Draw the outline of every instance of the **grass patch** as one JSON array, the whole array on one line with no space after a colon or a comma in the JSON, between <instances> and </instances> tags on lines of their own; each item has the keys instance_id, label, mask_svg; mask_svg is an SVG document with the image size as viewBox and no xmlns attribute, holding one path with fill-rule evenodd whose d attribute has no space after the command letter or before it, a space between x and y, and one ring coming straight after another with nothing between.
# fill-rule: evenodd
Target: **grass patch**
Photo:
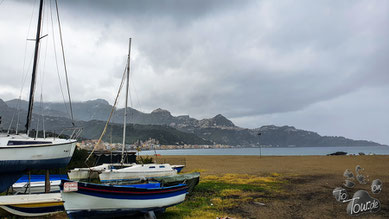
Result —
<instances>
[{"instance_id":1,"label":"grass patch","mask_svg":"<svg viewBox=\"0 0 389 219\"><path fill-rule=\"evenodd\" d=\"M164 214L158 215L158 218L212 218L228 216L236 218L246 217L249 216L242 208L243 205L255 205L254 202L262 202L274 193L280 192L282 183L284 183L279 174L271 174L270 176L262 177L245 174L227 174L220 176L210 175L201 178L201 182L196 187L192 194L188 195L185 202L176 206L168 208Z\"/></svg>"}]
</instances>

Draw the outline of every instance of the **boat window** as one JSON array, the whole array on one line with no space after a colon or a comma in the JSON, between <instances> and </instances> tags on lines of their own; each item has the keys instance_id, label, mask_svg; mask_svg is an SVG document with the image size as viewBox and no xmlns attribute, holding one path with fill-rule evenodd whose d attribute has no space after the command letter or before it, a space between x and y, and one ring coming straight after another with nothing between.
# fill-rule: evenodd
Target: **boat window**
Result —
<instances>
[{"instance_id":1,"label":"boat window","mask_svg":"<svg viewBox=\"0 0 389 219\"><path fill-rule=\"evenodd\" d=\"M165 168L165 166L161 165L163 166L159 166L159 168Z\"/></svg>"},{"instance_id":2,"label":"boat window","mask_svg":"<svg viewBox=\"0 0 389 219\"><path fill-rule=\"evenodd\" d=\"M148 168L155 168L155 166L151 166Z\"/></svg>"},{"instance_id":3,"label":"boat window","mask_svg":"<svg viewBox=\"0 0 389 219\"><path fill-rule=\"evenodd\" d=\"M53 142L43 141L15 141L11 140L9 141L8 141L7 145L26 145L41 144L50 144Z\"/></svg>"}]
</instances>

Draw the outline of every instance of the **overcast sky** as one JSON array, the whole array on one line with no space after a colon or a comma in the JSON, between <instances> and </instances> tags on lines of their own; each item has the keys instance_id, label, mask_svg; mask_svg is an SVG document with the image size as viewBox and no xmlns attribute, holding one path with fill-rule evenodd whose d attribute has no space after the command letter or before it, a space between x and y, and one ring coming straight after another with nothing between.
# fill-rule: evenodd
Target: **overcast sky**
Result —
<instances>
[{"instance_id":1,"label":"overcast sky","mask_svg":"<svg viewBox=\"0 0 389 219\"><path fill-rule=\"evenodd\" d=\"M374 0L360 1L253 1L201 0L183 1L179 0L129 1L73 1L59 1L61 21L72 97L75 102L99 98L105 99L112 104L125 66L128 52L128 38L132 36L131 71L131 98L133 107L144 112L149 112L157 108L167 109L174 115L188 114L197 119L213 117L220 112L240 127L254 128L269 124L280 125L291 125L301 129L315 131L322 135L344 136L349 138L372 140L389 145L389 1ZM18 97L25 77L22 99L27 99L30 79L22 75L30 75L32 49L35 42L25 40L35 37L37 1L14 1L4 0L0 6L0 99L7 100ZM43 88L43 99L47 101L62 101L53 52L53 36L56 36L56 49L59 50L58 33L51 30L51 13L45 13L43 33L49 36L42 39L40 76L44 75L42 88L42 76L38 79L37 99ZM61 64L61 56L58 52L57 63ZM49 12L50 5L48 0L45 11Z\"/></svg>"}]
</instances>

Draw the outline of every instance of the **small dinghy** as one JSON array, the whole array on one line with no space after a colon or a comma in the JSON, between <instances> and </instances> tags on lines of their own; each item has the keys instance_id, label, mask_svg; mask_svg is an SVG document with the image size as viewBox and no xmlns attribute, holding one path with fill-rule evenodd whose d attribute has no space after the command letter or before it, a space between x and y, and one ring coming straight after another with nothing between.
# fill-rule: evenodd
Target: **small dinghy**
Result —
<instances>
[{"instance_id":1,"label":"small dinghy","mask_svg":"<svg viewBox=\"0 0 389 219\"><path fill-rule=\"evenodd\" d=\"M134 214L139 213L145 213L151 211L163 211L168 207L176 205L183 202L187 193L187 186L184 184L180 184L162 188L160 183L153 183L134 185L106 185L82 182L77 182L66 180L62 180L60 188L63 201L64 201L64 207L69 217L79 217L107 215L112 216L117 216Z\"/></svg>"}]
</instances>

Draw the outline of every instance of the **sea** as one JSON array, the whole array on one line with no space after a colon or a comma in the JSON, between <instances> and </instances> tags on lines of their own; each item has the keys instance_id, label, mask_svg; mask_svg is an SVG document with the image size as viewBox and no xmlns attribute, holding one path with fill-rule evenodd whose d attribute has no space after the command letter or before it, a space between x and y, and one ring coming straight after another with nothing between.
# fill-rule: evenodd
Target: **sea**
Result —
<instances>
[{"instance_id":1,"label":"sea","mask_svg":"<svg viewBox=\"0 0 389 219\"><path fill-rule=\"evenodd\" d=\"M335 147L284 147L262 148L232 148L210 149L184 149L162 150L156 150L156 154L167 155L237 155L270 156L297 156L320 155L325 155L336 152L341 151L346 152L349 154L356 154L363 153L367 155L373 155L371 154L382 155L389 155L389 146L349 146L345 147L341 146ZM154 149L149 151L141 151L139 155L155 155Z\"/></svg>"}]
</instances>

